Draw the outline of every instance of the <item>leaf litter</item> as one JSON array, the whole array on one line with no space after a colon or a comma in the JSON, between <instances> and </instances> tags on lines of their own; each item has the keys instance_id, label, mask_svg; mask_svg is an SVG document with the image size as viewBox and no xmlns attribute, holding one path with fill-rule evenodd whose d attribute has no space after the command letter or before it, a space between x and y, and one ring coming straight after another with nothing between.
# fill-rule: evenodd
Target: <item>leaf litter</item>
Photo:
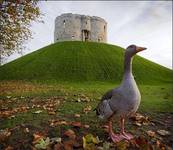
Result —
<instances>
[{"instance_id":1,"label":"leaf litter","mask_svg":"<svg viewBox=\"0 0 173 150\"><path fill-rule=\"evenodd\" d=\"M146 134L142 134L129 141L122 141L116 144L109 140L104 138L97 135L98 132L91 132L92 125L83 123L84 122L71 120L72 121L62 120L56 117L49 120L47 128L49 133L49 128L55 128L60 127L60 130L64 125L70 129L61 130L61 134L57 133L57 136L50 136L45 134L45 130L40 132L35 131L31 128L23 126L25 134L32 137L31 143L28 143L29 147L34 150L41 149L46 149L51 150L49 149L59 150L63 149L68 150L73 149L96 150L94 149L102 150L106 150L117 149L121 150L132 149L145 149L152 150L159 149L157 150L168 149L172 149L168 145L164 144L163 140L160 140L172 134L168 131L162 128L158 129L150 129L145 131ZM24 103L17 107L10 107L8 106L18 99L14 97L8 97L6 103L0 100L1 106L0 113L0 117L4 119L7 118L9 119L19 113L26 112L33 109L38 109L32 112L35 114L39 114L46 110L49 115L55 115L57 108L60 104L59 98L49 98L46 100L39 100L36 98L32 98L28 104ZM153 123L151 118L138 113L134 114L130 119L133 125L137 126L137 128L142 128L143 126L148 127L151 125L155 127L158 125ZM8 142L10 138L13 134L14 129L10 129L6 128L7 129L0 130L0 146L7 150L16 149L17 145L9 145ZM87 102L87 105L85 105L81 113L83 113L86 115L92 110L92 106L87 101L81 100L83 102ZM80 113L76 113L73 117L80 120L81 116ZM104 132L104 128L100 127L100 132L103 132L103 134L108 134ZM82 99L87 99L84 95ZM25 97L22 97L23 101L25 101ZM162 138L157 137L162 135ZM19 126L20 129L22 126Z\"/></svg>"}]
</instances>

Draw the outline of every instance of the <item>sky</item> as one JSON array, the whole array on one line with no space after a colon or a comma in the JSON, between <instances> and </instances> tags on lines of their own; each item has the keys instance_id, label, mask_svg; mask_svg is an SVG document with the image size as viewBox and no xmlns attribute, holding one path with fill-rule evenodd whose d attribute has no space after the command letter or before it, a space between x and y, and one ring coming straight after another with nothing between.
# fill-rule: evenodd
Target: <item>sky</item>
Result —
<instances>
[{"instance_id":1,"label":"sky","mask_svg":"<svg viewBox=\"0 0 173 150\"><path fill-rule=\"evenodd\" d=\"M24 55L32 52L50 44L54 42L54 36L55 18L63 13L70 13L87 15L92 16L98 16L103 18L107 21L108 25L107 32L108 32L107 43L120 46L125 48L132 44L147 47L147 50L140 53L139 55L150 60L169 68L172 68L172 1L40 1L38 5L39 5L41 11L44 15L42 18L45 23L33 22L31 28L33 35L33 39L29 40L26 45L27 48L23 52ZM7 59L8 62L19 57L22 55L14 54Z\"/></svg>"}]
</instances>

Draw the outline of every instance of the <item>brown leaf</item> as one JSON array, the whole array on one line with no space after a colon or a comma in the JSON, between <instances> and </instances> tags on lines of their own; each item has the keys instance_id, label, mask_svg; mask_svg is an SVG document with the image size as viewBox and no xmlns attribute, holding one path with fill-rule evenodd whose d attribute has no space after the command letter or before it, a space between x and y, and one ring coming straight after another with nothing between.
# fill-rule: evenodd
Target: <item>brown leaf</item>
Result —
<instances>
[{"instance_id":1,"label":"brown leaf","mask_svg":"<svg viewBox=\"0 0 173 150\"><path fill-rule=\"evenodd\" d=\"M142 124L136 121L135 120L134 125L138 126L142 126Z\"/></svg>"},{"instance_id":2,"label":"brown leaf","mask_svg":"<svg viewBox=\"0 0 173 150\"><path fill-rule=\"evenodd\" d=\"M75 139L76 137L76 135L74 131L70 129L69 129L63 133L65 134L64 135L70 138L71 139Z\"/></svg>"},{"instance_id":3,"label":"brown leaf","mask_svg":"<svg viewBox=\"0 0 173 150\"><path fill-rule=\"evenodd\" d=\"M137 145L139 146L145 144L147 144L147 142L145 138L143 137L145 136L141 136L135 139Z\"/></svg>"},{"instance_id":4,"label":"brown leaf","mask_svg":"<svg viewBox=\"0 0 173 150\"><path fill-rule=\"evenodd\" d=\"M91 126L87 125L84 125L84 128L89 128Z\"/></svg>"},{"instance_id":5,"label":"brown leaf","mask_svg":"<svg viewBox=\"0 0 173 150\"><path fill-rule=\"evenodd\" d=\"M64 142L63 141L64 149L67 150L73 150L73 146L75 143L75 141L73 140L69 140Z\"/></svg>"},{"instance_id":6,"label":"brown leaf","mask_svg":"<svg viewBox=\"0 0 173 150\"><path fill-rule=\"evenodd\" d=\"M8 138L11 134L11 132L7 129L3 130L0 130L0 142L2 142L8 139Z\"/></svg>"},{"instance_id":7,"label":"brown leaf","mask_svg":"<svg viewBox=\"0 0 173 150\"><path fill-rule=\"evenodd\" d=\"M147 135L151 137L154 137L155 136L155 132L150 130L148 132L147 130Z\"/></svg>"},{"instance_id":8,"label":"brown leaf","mask_svg":"<svg viewBox=\"0 0 173 150\"><path fill-rule=\"evenodd\" d=\"M15 149L11 146L7 146L9 147L5 148L5 150L13 150Z\"/></svg>"},{"instance_id":9,"label":"brown leaf","mask_svg":"<svg viewBox=\"0 0 173 150\"><path fill-rule=\"evenodd\" d=\"M33 136L34 138L32 143L35 144L42 138L45 137L40 133L34 133Z\"/></svg>"},{"instance_id":10,"label":"brown leaf","mask_svg":"<svg viewBox=\"0 0 173 150\"><path fill-rule=\"evenodd\" d=\"M56 145L55 143L53 150L62 150L63 148L63 147L62 143L57 143Z\"/></svg>"},{"instance_id":11,"label":"brown leaf","mask_svg":"<svg viewBox=\"0 0 173 150\"><path fill-rule=\"evenodd\" d=\"M81 125L82 127L81 122L72 122L71 125L75 127L81 127Z\"/></svg>"},{"instance_id":12,"label":"brown leaf","mask_svg":"<svg viewBox=\"0 0 173 150\"><path fill-rule=\"evenodd\" d=\"M51 120L50 125L51 126L65 125L68 125L69 123L63 120Z\"/></svg>"},{"instance_id":13,"label":"brown leaf","mask_svg":"<svg viewBox=\"0 0 173 150\"><path fill-rule=\"evenodd\" d=\"M170 132L165 130L157 130L157 133L163 136L170 135Z\"/></svg>"},{"instance_id":14,"label":"brown leaf","mask_svg":"<svg viewBox=\"0 0 173 150\"><path fill-rule=\"evenodd\" d=\"M136 122L133 123L138 126L147 125L151 122L150 121L149 117L141 115L142 114L136 113L135 115L131 116L130 120L131 119Z\"/></svg>"},{"instance_id":15,"label":"brown leaf","mask_svg":"<svg viewBox=\"0 0 173 150\"><path fill-rule=\"evenodd\" d=\"M50 115L55 115L57 113L53 111L51 111L47 113Z\"/></svg>"},{"instance_id":16,"label":"brown leaf","mask_svg":"<svg viewBox=\"0 0 173 150\"><path fill-rule=\"evenodd\" d=\"M25 132L28 133L29 133L29 129L27 128L25 128Z\"/></svg>"},{"instance_id":17,"label":"brown leaf","mask_svg":"<svg viewBox=\"0 0 173 150\"><path fill-rule=\"evenodd\" d=\"M74 116L77 118L81 117L80 116L80 114L75 114Z\"/></svg>"},{"instance_id":18,"label":"brown leaf","mask_svg":"<svg viewBox=\"0 0 173 150\"><path fill-rule=\"evenodd\" d=\"M92 110L92 107L89 105L87 106L83 109L83 112L87 114L88 112Z\"/></svg>"}]
</instances>

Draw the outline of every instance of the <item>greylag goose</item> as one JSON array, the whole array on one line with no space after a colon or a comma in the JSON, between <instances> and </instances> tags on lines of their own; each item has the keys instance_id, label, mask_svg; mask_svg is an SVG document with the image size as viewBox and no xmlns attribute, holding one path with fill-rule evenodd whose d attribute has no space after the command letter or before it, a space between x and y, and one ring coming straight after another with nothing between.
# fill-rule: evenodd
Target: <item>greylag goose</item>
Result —
<instances>
[{"instance_id":1,"label":"greylag goose","mask_svg":"<svg viewBox=\"0 0 173 150\"><path fill-rule=\"evenodd\" d=\"M126 48L124 58L124 73L122 81L119 87L113 89L105 93L102 98L100 102L96 108L96 114L99 118L103 119L107 119L109 122L109 135L110 137L115 143L120 141L124 139L129 140L133 138L133 137L130 133L126 133L124 128L125 120L125 119L136 112L139 106L141 98L140 92L138 88L132 73L132 59L135 54L146 49L145 47L139 47L135 45L131 45ZM112 126L112 122L113 116L116 116L120 118L120 133L116 135L113 131Z\"/></svg>"}]
</instances>

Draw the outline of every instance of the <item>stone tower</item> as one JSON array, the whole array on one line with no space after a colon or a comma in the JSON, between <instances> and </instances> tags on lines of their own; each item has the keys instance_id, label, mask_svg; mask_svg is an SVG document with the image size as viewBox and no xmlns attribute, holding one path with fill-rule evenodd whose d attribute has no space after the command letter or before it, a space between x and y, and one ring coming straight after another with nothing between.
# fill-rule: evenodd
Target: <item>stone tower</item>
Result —
<instances>
[{"instance_id":1,"label":"stone tower","mask_svg":"<svg viewBox=\"0 0 173 150\"><path fill-rule=\"evenodd\" d=\"M80 14L65 13L67 14L63 14L57 17L56 16L55 23L54 38L54 42L65 41L89 41L102 42L106 43L107 41L107 22L103 19L99 17L94 16L90 17L92 16L78 15Z\"/></svg>"}]
</instances>

